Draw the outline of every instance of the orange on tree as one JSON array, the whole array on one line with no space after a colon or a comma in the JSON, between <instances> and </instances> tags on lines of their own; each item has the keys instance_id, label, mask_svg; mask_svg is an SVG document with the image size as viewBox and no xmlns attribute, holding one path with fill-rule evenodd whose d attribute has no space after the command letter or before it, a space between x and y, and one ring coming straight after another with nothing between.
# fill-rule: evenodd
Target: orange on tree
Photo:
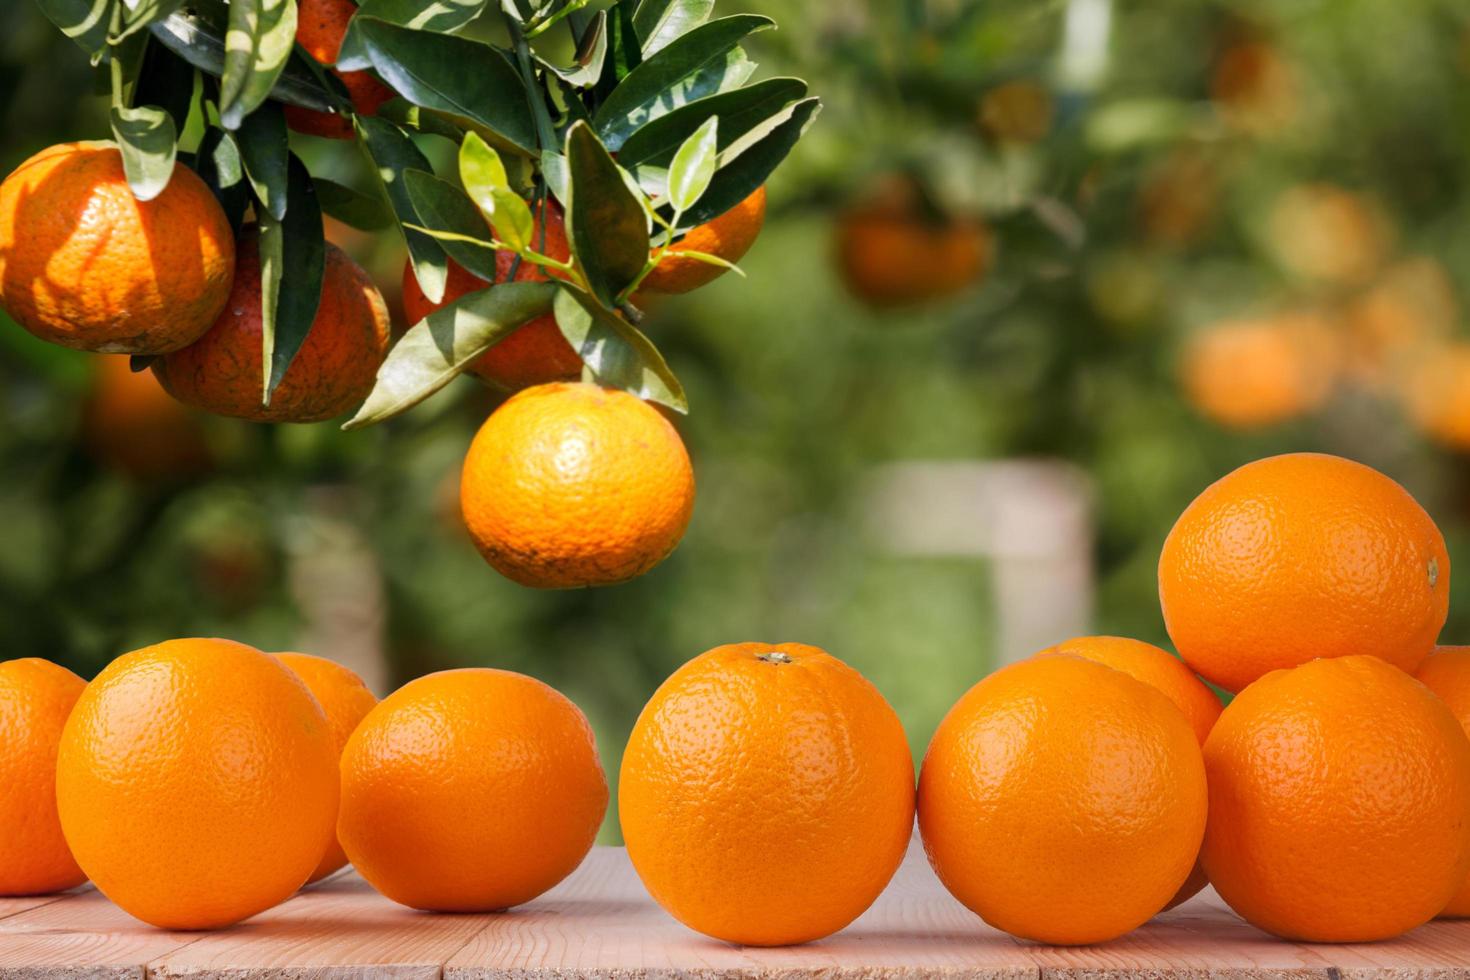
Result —
<instances>
[{"instance_id":1,"label":"orange on tree","mask_svg":"<svg viewBox=\"0 0 1470 980\"><path fill-rule=\"evenodd\" d=\"M1234 470L1207 488L1181 514L1164 543L1159 562L1159 593L1165 624L1179 654L1194 671L1232 693L1271 671L1316 659L1369 653L1411 673L1430 652L1447 617L1450 567L1444 540L1433 520L1402 486L1364 464L1331 455L1300 452L1261 459Z\"/></svg>"},{"instance_id":2,"label":"orange on tree","mask_svg":"<svg viewBox=\"0 0 1470 980\"><path fill-rule=\"evenodd\" d=\"M297 43L321 64L330 65L336 62L347 26L357 9L356 0L298 0ZM383 104L395 97L395 93L368 70L340 71L333 69L332 73L346 88L356 115L374 116ZM355 134L351 119L345 115L318 111L287 104L283 112L290 128L302 133L336 139L352 139Z\"/></svg>"},{"instance_id":3,"label":"orange on tree","mask_svg":"<svg viewBox=\"0 0 1470 980\"><path fill-rule=\"evenodd\" d=\"M94 457L106 465L141 480L162 480L190 476L208 469L214 456L205 438L200 417L167 394L149 371L133 372L127 355L104 355L97 358L94 383L83 410L81 435Z\"/></svg>"},{"instance_id":4,"label":"orange on tree","mask_svg":"<svg viewBox=\"0 0 1470 980\"><path fill-rule=\"evenodd\" d=\"M1470 448L1470 342L1455 341L1426 347L1405 372L1400 384L1400 396L1410 420L1422 432L1436 443L1453 450L1464 451Z\"/></svg>"},{"instance_id":5,"label":"orange on tree","mask_svg":"<svg viewBox=\"0 0 1470 980\"><path fill-rule=\"evenodd\" d=\"M1400 386L1423 360L1433 360L1435 352L1448 342L1460 314L1454 288L1443 265L1433 258L1423 256L1402 260L1387 269L1373 285L1346 308L1344 317L1347 328L1346 371L1356 381L1375 390Z\"/></svg>"},{"instance_id":6,"label":"orange on tree","mask_svg":"<svg viewBox=\"0 0 1470 980\"><path fill-rule=\"evenodd\" d=\"M583 383L555 383L526 389L505 402L485 421L468 450L461 478L461 507L467 529L488 563L519 584L542 588L565 588L618 583L646 573L676 548L692 515L695 488L692 466L680 435L659 411L630 393Z\"/></svg>"},{"instance_id":7,"label":"orange on tree","mask_svg":"<svg viewBox=\"0 0 1470 980\"><path fill-rule=\"evenodd\" d=\"M691 229L669 247L669 252L640 283L639 290L655 293L672 294L687 293L708 284L728 271L725 267L676 254L681 251L693 251L713 255L731 263L737 263L751 248L763 227L766 211L766 191L762 185L733 207L711 220Z\"/></svg>"},{"instance_id":8,"label":"orange on tree","mask_svg":"<svg viewBox=\"0 0 1470 980\"><path fill-rule=\"evenodd\" d=\"M78 142L51 146L26 160L0 184L0 305L15 321L40 339L68 347L96 352L157 354L180 349L197 339L217 317L229 295L235 262L235 247L229 221L207 185L183 164L176 164L166 188L150 201L135 200L126 180L120 150L110 142Z\"/></svg>"},{"instance_id":9,"label":"orange on tree","mask_svg":"<svg viewBox=\"0 0 1470 980\"><path fill-rule=\"evenodd\" d=\"M1464 886L1470 870L1470 744L1452 712L1422 684L1374 656L1353 656L1320 660L1268 674L1245 689L1226 708L1203 748L1209 780L1209 821L1201 856L1211 883L1234 911L1261 929L1289 939L1323 942L1365 942L1393 937L1435 917Z\"/></svg>"},{"instance_id":10,"label":"orange on tree","mask_svg":"<svg viewBox=\"0 0 1470 980\"><path fill-rule=\"evenodd\" d=\"M378 701L359 675L342 665L322 657L293 652L282 652L274 655L298 676L322 708L339 757L353 731ZM307 883L319 880L345 866L347 857L335 835Z\"/></svg>"},{"instance_id":11,"label":"orange on tree","mask_svg":"<svg viewBox=\"0 0 1470 980\"><path fill-rule=\"evenodd\" d=\"M56 796L56 761L63 728L86 683L66 668L38 658L26 658L0 662L0 785L5 789L0 795L0 896L35 895L66 890L87 880L68 848L57 813Z\"/></svg>"},{"instance_id":12,"label":"orange on tree","mask_svg":"<svg viewBox=\"0 0 1470 980\"><path fill-rule=\"evenodd\" d=\"M1137 205L1140 222L1146 236L1152 241L1176 248L1184 248L1196 242L1207 233L1217 214L1220 195L1220 179L1215 162L1204 151L1187 146L1176 149L1148 171L1139 190Z\"/></svg>"},{"instance_id":13,"label":"orange on tree","mask_svg":"<svg viewBox=\"0 0 1470 980\"><path fill-rule=\"evenodd\" d=\"M209 929L233 924L280 903L308 880L331 841L338 800L337 752L323 711L301 680L278 660L242 643L219 639L179 639L124 654L103 670L81 695L63 731L57 762L57 804L64 835L80 867L104 894L131 915L163 929Z\"/></svg>"},{"instance_id":14,"label":"orange on tree","mask_svg":"<svg viewBox=\"0 0 1470 980\"><path fill-rule=\"evenodd\" d=\"M1441 645L1421 665L1415 676L1450 709L1465 731L1470 735L1470 647ZM1466 880L1438 915L1442 917L1465 918L1470 917L1470 880Z\"/></svg>"},{"instance_id":15,"label":"orange on tree","mask_svg":"<svg viewBox=\"0 0 1470 980\"><path fill-rule=\"evenodd\" d=\"M1271 206L1268 224L1269 243L1280 264L1291 274L1312 284L1339 287L1362 285L1378 271L1390 248L1391 231L1377 205L1366 196L1332 184L1299 184L1281 193Z\"/></svg>"},{"instance_id":16,"label":"orange on tree","mask_svg":"<svg viewBox=\"0 0 1470 980\"><path fill-rule=\"evenodd\" d=\"M153 369L165 389L181 402L212 413L263 422L315 422L337 417L362 401L371 390L389 343L390 322L385 303L367 274L333 245L327 244L320 302L309 332L267 406L262 403L262 340L261 287L258 233L255 226L245 226L240 234L235 282L225 308L211 328L193 344L155 361Z\"/></svg>"},{"instance_id":17,"label":"orange on tree","mask_svg":"<svg viewBox=\"0 0 1470 980\"><path fill-rule=\"evenodd\" d=\"M943 719L926 753L919 780L918 819L924 845L936 873L955 897L994 927L1027 939L1062 945L1106 942L1146 922L1176 895L1192 871L1206 825L1206 783L1200 749L1190 722L1165 694L1119 670L1071 654L1040 655L997 671L971 688Z\"/></svg>"},{"instance_id":18,"label":"orange on tree","mask_svg":"<svg viewBox=\"0 0 1470 980\"><path fill-rule=\"evenodd\" d=\"M809 942L840 930L870 906L896 871L912 833L914 790L912 758L898 716L874 686L859 673L820 649L802 644L739 643L718 647L687 662L661 685L640 714L624 753L619 784L619 817L630 860L652 897L671 915L694 930L731 943L766 946Z\"/></svg>"},{"instance_id":19,"label":"orange on tree","mask_svg":"<svg viewBox=\"0 0 1470 980\"><path fill-rule=\"evenodd\" d=\"M1194 333L1185 344L1179 360L1179 378L1186 398L1203 416L1220 425L1234 429L1261 428L1294 419L1321 407L1332 393L1339 366L1337 335L1321 318L1311 314L1288 314L1259 319L1234 320L1217 323Z\"/></svg>"},{"instance_id":20,"label":"orange on tree","mask_svg":"<svg viewBox=\"0 0 1470 980\"><path fill-rule=\"evenodd\" d=\"M341 842L354 866L373 887L392 900L422 910L462 912L502 910L527 902L554 886L579 865L591 847L607 807L608 790L588 720L568 698L534 678L502 670L475 668L438 672L410 682L376 706L352 734L342 758Z\"/></svg>"},{"instance_id":21,"label":"orange on tree","mask_svg":"<svg viewBox=\"0 0 1470 980\"><path fill-rule=\"evenodd\" d=\"M1232 128L1257 136L1268 136L1280 133L1296 120L1300 109L1300 82L1295 68L1272 44L1261 40L1243 40L1224 49L1216 60L1210 83L1210 97Z\"/></svg>"}]
</instances>

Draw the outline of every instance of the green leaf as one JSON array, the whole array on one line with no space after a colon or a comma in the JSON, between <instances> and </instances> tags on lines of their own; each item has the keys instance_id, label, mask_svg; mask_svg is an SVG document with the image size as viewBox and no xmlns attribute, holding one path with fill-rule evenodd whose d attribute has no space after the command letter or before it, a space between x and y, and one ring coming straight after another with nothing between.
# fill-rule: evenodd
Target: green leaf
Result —
<instances>
[{"instance_id":1,"label":"green leaf","mask_svg":"<svg viewBox=\"0 0 1470 980\"><path fill-rule=\"evenodd\" d=\"M138 80L131 97L134 105L157 105L170 115L178 132L184 131L195 102L195 69L161 44L149 43L146 48Z\"/></svg>"},{"instance_id":2,"label":"green leaf","mask_svg":"<svg viewBox=\"0 0 1470 980\"><path fill-rule=\"evenodd\" d=\"M525 87L515 68L499 50L487 44L455 36L413 30L358 15L358 32L377 72L396 91L419 106L447 113L453 121L475 130L498 147L533 156L536 151L536 132Z\"/></svg>"},{"instance_id":3,"label":"green leaf","mask_svg":"<svg viewBox=\"0 0 1470 980\"><path fill-rule=\"evenodd\" d=\"M566 156L554 150L547 149L542 151L540 159L542 175L550 192L565 209L570 198L570 178Z\"/></svg>"},{"instance_id":4,"label":"green leaf","mask_svg":"<svg viewBox=\"0 0 1470 980\"><path fill-rule=\"evenodd\" d=\"M497 278L496 253L490 246L491 232L475 203L460 188L425 171L411 170L404 174L409 195L424 227L448 233L459 238L436 238L439 247L469 272L487 281L493 281Z\"/></svg>"},{"instance_id":5,"label":"green leaf","mask_svg":"<svg viewBox=\"0 0 1470 980\"><path fill-rule=\"evenodd\" d=\"M441 136L457 144L461 142L467 130L449 119L443 113L418 106L398 96L380 106L377 115L402 127L422 134Z\"/></svg>"},{"instance_id":6,"label":"green leaf","mask_svg":"<svg viewBox=\"0 0 1470 980\"><path fill-rule=\"evenodd\" d=\"M643 56L647 58L684 34L707 21L713 12L714 0L642 0L634 16L634 24L640 39Z\"/></svg>"},{"instance_id":7,"label":"green leaf","mask_svg":"<svg viewBox=\"0 0 1470 980\"><path fill-rule=\"evenodd\" d=\"M245 171L257 199L278 222L285 217L288 206L288 173L290 156L287 129L283 112L278 105L266 104L245 118L236 133L236 137Z\"/></svg>"},{"instance_id":8,"label":"green leaf","mask_svg":"<svg viewBox=\"0 0 1470 980\"><path fill-rule=\"evenodd\" d=\"M163 109L151 107L113 107L110 116L112 132L120 147L126 176L134 197L141 201L151 200L162 193L172 176L177 152L177 134L171 117Z\"/></svg>"},{"instance_id":9,"label":"green leaf","mask_svg":"<svg viewBox=\"0 0 1470 980\"><path fill-rule=\"evenodd\" d=\"M378 117L356 116L355 120L359 141L372 161L374 171L383 185L406 243L416 278L423 293L432 302L439 302L443 298L447 274L447 260L444 250L432 239L422 233L403 228L406 224L429 225L415 208L404 180L406 170L431 171L431 165L408 136L392 123Z\"/></svg>"},{"instance_id":10,"label":"green leaf","mask_svg":"<svg viewBox=\"0 0 1470 980\"><path fill-rule=\"evenodd\" d=\"M94 54L102 50L106 42L113 5L121 0L38 0L44 14L59 29L89 54Z\"/></svg>"},{"instance_id":11,"label":"green leaf","mask_svg":"<svg viewBox=\"0 0 1470 980\"><path fill-rule=\"evenodd\" d=\"M147 28L153 23L169 15L183 5L184 0L136 0L135 4L128 0L123 0L125 9L124 29L110 41L115 45L118 41Z\"/></svg>"},{"instance_id":12,"label":"green leaf","mask_svg":"<svg viewBox=\"0 0 1470 980\"><path fill-rule=\"evenodd\" d=\"M525 323L550 311L557 286L548 282L517 282L503 284L465 295L411 327L395 345L378 372L376 385L359 411L343 428L353 429L379 422L400 414L441 389L491 347Z\"/></svg>"},{"instance_id":13,"label":"green leaf","mask_svg":"<svg viewBox=\"0 0 1470 980\"><path fill-rule=\"evenodd\" d=\"M262 308L263 404L268 404L309 332L319 307L325 266L325 248L321 215L310 175L297 157L290 157L288 194L292 205L282 221L267 213L259 215Z\"/></svg>"},{"instance_id":14,"label":"green leaf","mask_svg":"<svg viewBox=\"0 0 1470 980\"><path fill-rule=\"evenodd\" d=\"M696 250L682 249L675 247L662 254L667 257L681 257L735 272L743 278L746 274L736 264L720 256Z\"/></svg>"},{"instance_id":15,"label":"green leaf","mask_svg":"<svg viewBox=\"0 0 1470 980\"><path fill-rule=\"evenodd\" d=\"M567 283L560 283L553 307L559 328L570 345L577 352L599 383L628 391L642 398L664 405L681 413L688 412L687 398L679 382L652 342L634 326L600 304L595 298Z\"/></svg>"},{"instance_id":16,"label":"green leaf","mask_svg":"<svg viewBox=\"0 0 1470 980\"><path fill-rule=\"evenodd\" d=\"M222 123L228 129L237 129L246 115L252 112L267 98L293 50L297 19L296 0L231 0L221 81L219 109Z\"/></svg>"},{"instance_id":17,"label":"green leaf","mask_svg":"<svg viewBox=\"0 0 1470 980\"><path fill-rule=\"evenodd\" d=\"M695 100L742 83L754 67L736 46L751 33L773 27L773 22L767 17L746 14L722 18L706 23L675 40L631 71L603 102L593 119L599 135L610 150L618 150L628 137L651 120Z\"/></svg>"},{"instance_id":18,"label":"green leaf","mask_svg":"<svg viewBox=\"0 0 1470 980\"><path fill-rule=\"evenodd\" d=\"M674 156L668 172L667 195L669 202L677 212L685 212L691 209L708 187L714 174L717 160L717 148L718 117L711 117L683 143Z\"/></svg>"},{"instance_id":19,"label":"green leaf","mask_svg":"<svg viewBox=\"0 0 1470 980\"><path fill-rule=\"evenodd\" d=\"M535 54L536 60L565 84L577 88L589 88L597 84L602 75L608 50L607 11L598 11L579 42L573 66L565 68Z\"/></svg>"},{"instance_id":20,"label":"green leaf","mask_svg":"<svg viewBox=\"0 0 1470 980\"><path fill-rule=\"evenodd\" d=\"M707 190L698 203L684 215L683 227L691 227L717 217L747 197L766 182L770 175L800 139L821 108L820 100L812 98L795 104L746 134L721 152L718 168Z\"/></svg>"},{"instance_id":21,"label":"green leaf","mask_svg":"<svg viewBox=\"0 0 1470 980\"><path fill-rule=\"evenodd\" d=\"M586 123L576 123L567 135L567 152L570 186L566 225L572 251L595 296L607 306L613 306L620 293L640 275L649 257L649 232L646 211L625 180L623 173Z\"/></svg>"},{"instance_id":22,"label":"green leaf","mask_svg":"<svg viewBox=\"0 0 1470 980\"><path fill-rule=\"evenodd\" d=\"M719 117L718 148L722 149L806 94L807 84L800 79L783 77L764 80L751 85L699 99L661 116L634 132L624 143L619 152L620 164L635 171L640 163L651 162L667 166L678 147L711 118Z\"/></svg>"},{"instance_id":23,"label":"green leaf","mask_svg":"<svg viewBox=\"0 0 1470 980\"><path fill-rule=\"evenodd\" d=\"M517 252L523 252L530 246L534 228L533 218L527 202L511 189L504 165L498 153L473 132L467 135L460 149L458 162L461 180L467 193L496 234L497 238Z\"/></svg>"},{"instance_id":24,"label":"green leaf","mask_svg":"<svg viewBox=\"0 0 1470 980\"><path fill-rule=\"evenodd\" d=\"M239 148L232 134L219 128L210 127L206 131L195 153L195 170L214 193L231 224L233 231L238 234L246 211L251 202L251 190L246 178Z\"/></svg>"},{"instance_id":25,"label":"green leaf","mask_svg":"<svg viewBox=\"0 0 1470 980\"><path fill-rule=\"evenodd\" d=\"M603 71L594 90L594 104L600 104L641 62L641 47L633 21L634 0L617 0L607 11L608 52L604 62Z\"/></svg>"},{"instance_id":26,"label":"green leaf","mask_svg":"<svg viewBox=\"0 0 1470 980\"><path fill-rule=\"evenodd\" d=\"M358 18L370 18L413 29L439 33L451 33L467 25L481 13L487 4L486 0L365 0L358 7L340 46L336 66L341 70L358 70L370 67L372 62L358 31Z\"/></svg>"},{"instance_id":27,"label":"green leaf","mask_svg":"<svg viewBox=\"0 0 1470 980\"><path fill-rule=\"evenodd\" d=\"M392 212L380 197L364 193L356 189L328 179L317 177L314 182L320 207L324 213L352 227L362 230L375 231L387 228L394 220Z\"/></svg>"}]
</instances>

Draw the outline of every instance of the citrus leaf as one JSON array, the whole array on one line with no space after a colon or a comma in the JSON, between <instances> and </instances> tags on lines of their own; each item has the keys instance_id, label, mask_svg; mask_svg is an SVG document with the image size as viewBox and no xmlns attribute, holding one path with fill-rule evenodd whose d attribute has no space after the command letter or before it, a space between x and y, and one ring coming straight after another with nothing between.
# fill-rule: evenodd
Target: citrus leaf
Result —
<instances>
[{"instance_id":1,"label":"citrus leaf","mask_svg":"<svg viewBox=\"0 0 1470 980\"><path fill-rule=\"evenodd\" d=\"M498 49L483 43L459 37L399 27L385 21L358 16L358 32L375 69L392 88L417 105L447 113L453 121L473 129L501 148L525 154L535 154L536 134L525 87L517 71Z\"/></svg>"},{"instance_id":2,"label":"citrus leaf","mask_svg":"<svg viewBox=\"0 0 1470 980\"><path fill-rule=\"evenodd\" d=\"M807 84L800 79L783 77L764 80L748 86L702 98L658 117L629 136L619 151L619 160L622 165L636 171L639 164L652 161L666 167L679 146L703 124L713 117L719 117L718 148L722 149L806 94Z\"/></svg>"},{"instance_id":3,"label":"citrus leaf","mask_svg":"<svg viewBox=\"0 0 1470 980\"><path fill-rule=\"evenodd\" d=\"M311 178L303 163L293 155L289 160L288 195L292 206L279 221L268 212L260 214L260 254L262 313L263 403L267 405L307 336L320 302L325 263L325 246L320 208L317 202Z\"/></svg>"},{"instance_id":4,"label":"citrus leaf","mask_svg":"<svg viewBox=\"0 0 1470 980\"><path fill-rule=\"evenodd\" d=\"M594 295L607 306L613 306L618 296L643 270L649 255L649 229L644 206L631 190L617 164L586 123L576 123L567 134L567 155L570 183L566 219L567 232L572 251Z\"/></svg>"},{"instance_id":5,"label":"citrus leaf","mask_svg":"<svg viewBox=\"0 0 1470 980\"><path fill-rule=\"evenodd\" d=\"M376 231L386 228L393 223L393 214L381 198L331 180L318 177L313 179L319 204L324 213L352 227L367 231Z\"/></svg>"},{"instance_id":6,"label":"citrus leaf","mask_svg":"<svg viewBox=\"0 0 1470 980\"><path fill-rule=\"evenodd\" d=\"M282 110L277 105L264 105L244 119L235 135L245 172L258 201L278 222L286 215L288 204L288 175L290 156L286 123Z\"/></svg>"},{"instance_id":7,"label":"citrus leaf","mask_svg":"<svg viewBox=\"0 0 1470 980\"><path fill-rule=\"evenodd\" d=\"M745 273L734 263L720 256L696 250L672 248L662 254L667 257L682 257L737 273L740 277L745 278Z\"/></svg>"},{"instance_id":8,"label":"citrus leaf","mask_svg":"<svg viewBox=\"0 0 1470 980\"><path fill-rule=\"evenodd\" d=\"M599 135L610 150L618 150L627 137L653 119L697 99L741 84L755 67L736 47L749 34L774 26L768 17L746 14L715 19L683 35L634 68L608 96L593 118Z\"/></svg>"},{"instance_id":9,"label":"citrus leaf","mask_svg":"<svg viewBox=\"0 0 1470 980\"><path fill-rule=\"evenodd\" d=\"M224 210L234 232L238 234L246 211L251 201L251 194L238 146L232 134L222 129L209 127L194 154L195 170L210 188Z\"/></svg>"},{"instance_id":10,"label":"citrus leaf","mask_svg":"<svg viewBox=\"0 0 1470 980\"><path fill-rule=\"evenodd\" d=\"M643 56L647 58L690 30L706 22L713 12L714 0L641 0L633 18L640 40Z\"/></svg>"},{"instance_id":11,"label":"citrus leaf","mask_svg":"<svg viewBox=\"0 0 1470 980\"><path fill-rule=\"evenodd\" d=\"M535 224L527 202L512 190L501 157L474 132L467 134L461 146L458 161L461 180L467 193L501 241L520 253L530 246Z\"/></svg>"},{"instance_id":12,"label":"citrus leaf","mask_svg":"<svg viewBox=\"0 0 1470 980\"><path fill-rule=\"evenodd\" d=\"M536 54L535 59L564 83L575 88L589 88L597 84L602 75L608 49L607 11L598 11L579 42L578 49L574 56L574 66L564 68Z\"/></svg>"},{"instance_id":13,"label":"citrus leaf","mask_svg":"<svg viewBox=\"0 0 1470 980\"><path fill-rule=\"evenodd\" d=\"M406 411L445 386L488 349L528 321L549 311L558 287L550 282L513 282L470 293L441 308L410 328L392 349L378 372L376 385L355 416L342 427L349 430L379 422Z\"/></svg>"},{"instance_id":14,"label":"citrus leaf","mask_svg":"<svg viewBox=\"0 0 1470 980\"><path fill-rule=\"evenodd\" d=\"M488 281L497 279L495 250L490 247L491 232L475 203L458 187L425 171L411 170L404 174L409 195L424 227L449 233L460 238L435 238L439 247L469 272Z\"/></svg>"},{"instance_id":15,"label":"citrus leaf","mask_svg":"<svg viewBox=\"0 0 1470 980\"><path fill-rule=\"evenodd\" d=\"M157 105L170 115L177 131L182 132L187 123L195 102L195 69L161 44L149 44L146 49L137 82L131 97L134 105Z\"/></svg>"},{"instance_id":16,"label":"citrus leaf","mask_svg":"<svg viewBox=\"0 0 1470 980\"><path fill-rule=\"evenodd\" d=\"M570 179L566 157L560 153L549 149L542 151L540 159L542 175L550 192L565 209L570 197L569 183Z\"/></svg>"},{"instance_id":17,"label":"citrus leaf","mask_svg":"<svg viewBox=\"0 0 1470 980\"><path fill-rule=\"evenodd\" d=\"M120 0L38 0L44 14L59 29L89 54L96 54L105 46L113 5Z\"/></svg>"},{"instance_id":18,"label":"citrus leaf","mask_svg":"<svg viewBox=\"0 0 1470 980\"><path fill-rule=\"evenodd\" d=\"M379 108L377 115L402 127L424 134L441 136L457 144L461 141L467 129L449 120L443 113L417 106L405 99L399 97L390 100Z\"/></svg>"},{"instance_id":19,"label":"citrus leaf","mask_svg":"<svg viewBox=\"0 0 1470 980\"><path fill-rule=\"evenodd\" d=\"M228 129L237 129L246 115L252 112L267 98L293 50L297 19L296 0L233 0L229 5L229 16L221 78L219 110L222 123Z\"/></svg>"},{"instance_id":20,"label":"citrus leaf","mask_svg":"<svg viewBox=\"0 0 1470 980\"><path fill-rule=\"evenodd\" d=\"M138 0L135 4L124 0L124 6L127 11L124 18L124 29L110 40L113 45L139 31L146 29L153 23L169 15L183 5L184 0Z\"/></svg>"},{"instance_id":21,"label":"citrus leaf","mask_svg":"<svg viewBox=\"0 0 1470 980\"><path fill-rule=\"evenodd\" d=\"M140 201L152 200L165 189L173 173L177 150L177 134L172 119L167 112L157 107L148 106L131 108L113 107L110 114L111 128L120 148L127 180L134 197Z\"/></svg>"},{"instance_id":22,"label":"citrus leaf","mask_svg":"<svg viewBox=\"0 0 1470 980\"><path fill-rule=\"evenodd\" d=\"M403 228L406 224L431 225L416 211L404 179L405 170L431 171L430 164L408 136L392 123L378 117L356 116L355 124L360 142L373 164L373 169L383 186L405 240L418 284L430 302L438 302L443 298L447 274L447 257L437 242L422 233Z\"/></svg>"},{"instance_id":23,"label":"citrus leaf","mask_svg":"<svg viewBox=\"0 0 1470 980\"><path fill-rule=\"evenodd\" d=\"M683 226L689 227L711 220L738 204L766 182L770 175L800 139L821 108L819 99L811 98L795 104L746 134L721 152L719 166L705 193L698 203L684 215Z\"/></svg>"},{"instance_id":24,"label":"citrus leaf","mask_svg":"<svg viewBox=\"0 0 1470 980\"><path fill-rule=\"evenodd\" d=\"M563 281L559 287L553 306L559 328L571 347L576 351L599 383L631 392L641 398L661 404L681 413L688 412L687 398L679 382L652 342L638 329L599 303L594 297Z\"/></svg>"},{"instance_id":25,"label":"citrus leaf","mask_svg":"<svg viewBox=\"0 0 1470 980\"><path fill-rule=\"evenodd\" d=\"M336 65L340 70L358 70L370 67L372 62L357 32L357 18L372 18L405 27L438 33L451 33L465 26L481 13L487 4L487 0L386 0L363 0L349 24L339 49Z\"/></svg>"},{"instance_id":26,"label":"citrus leaf","mask_svg":"<svg viewBox=\"0 0 1470 980\"><path fill-rule=\"evenodd\" d=\"M708 187L714 174L717 160L717 148L718 117L711 117L683 143L674 156L668 172L667 185L667 197L674 209L682 213L691 209Z\"/></svg>"},{"instance_id":27,"label":"citrus leaf","mask_svg":"<svg viewBox=\"0 0 1470 980\"><path fill-rule=\"evenodd\" d=\"M606 29L608 36L608 53L604 60L603 72L594 90L595 104L601 104L626 77L642 63L641 47L633 21L633 0L618 0L608 10L608 20Z\"/></svg>"}]
</instances>

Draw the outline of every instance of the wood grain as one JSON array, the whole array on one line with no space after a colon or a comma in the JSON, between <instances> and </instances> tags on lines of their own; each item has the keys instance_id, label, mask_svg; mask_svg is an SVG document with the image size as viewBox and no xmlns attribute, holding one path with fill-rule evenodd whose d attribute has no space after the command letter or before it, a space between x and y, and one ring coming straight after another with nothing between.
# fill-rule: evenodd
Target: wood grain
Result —
<instances>
[{"instance_id":1,"label":"wood grain","mask_svg":"<svg viewBox=\"0 0 1470 980\"><path fill-rule=\"evenodd\" d=\"M143 980L147 964L153 959L196 940L199 934L171 932L152 928L126 914L93 889L43 904L0 920L0 980L32 980L36 978L57 978L61 980Z\"/></svg>"}]
</instances>

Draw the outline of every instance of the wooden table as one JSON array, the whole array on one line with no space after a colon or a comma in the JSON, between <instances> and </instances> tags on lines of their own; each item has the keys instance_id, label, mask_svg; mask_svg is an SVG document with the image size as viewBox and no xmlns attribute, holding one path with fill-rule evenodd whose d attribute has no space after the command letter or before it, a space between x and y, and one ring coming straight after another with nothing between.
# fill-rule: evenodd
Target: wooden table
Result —
<instances>
[{"instance_id":1,"label":"wooden table","mask_svg":"<svg viewBox=\"0 0 1470 980\"><path fill-rule=\"evenodd\" d=\"M1470 978L1470 922L1434 922L1392 942L1346 946L1300 945L1276 940L1242 923L1208 892L1130 935L1096 948L1051 948L1020 942L987 927L945 893L918 851L911 854L883 898L850 929L819 943L784 949L741 949L706 939L676 924L648 899L620 848L597 848L577 874L540 900L503 915L443 915L419 913L391 904L351 873L340 875L237 927L207 934L158 931L133 920L91 889L59 897L0 900L0 978L161 978L283 980L380 976L406 980L595 977L913 978L934 976L992 978L1251 978Z\"/></svg>"}]
</instances>

